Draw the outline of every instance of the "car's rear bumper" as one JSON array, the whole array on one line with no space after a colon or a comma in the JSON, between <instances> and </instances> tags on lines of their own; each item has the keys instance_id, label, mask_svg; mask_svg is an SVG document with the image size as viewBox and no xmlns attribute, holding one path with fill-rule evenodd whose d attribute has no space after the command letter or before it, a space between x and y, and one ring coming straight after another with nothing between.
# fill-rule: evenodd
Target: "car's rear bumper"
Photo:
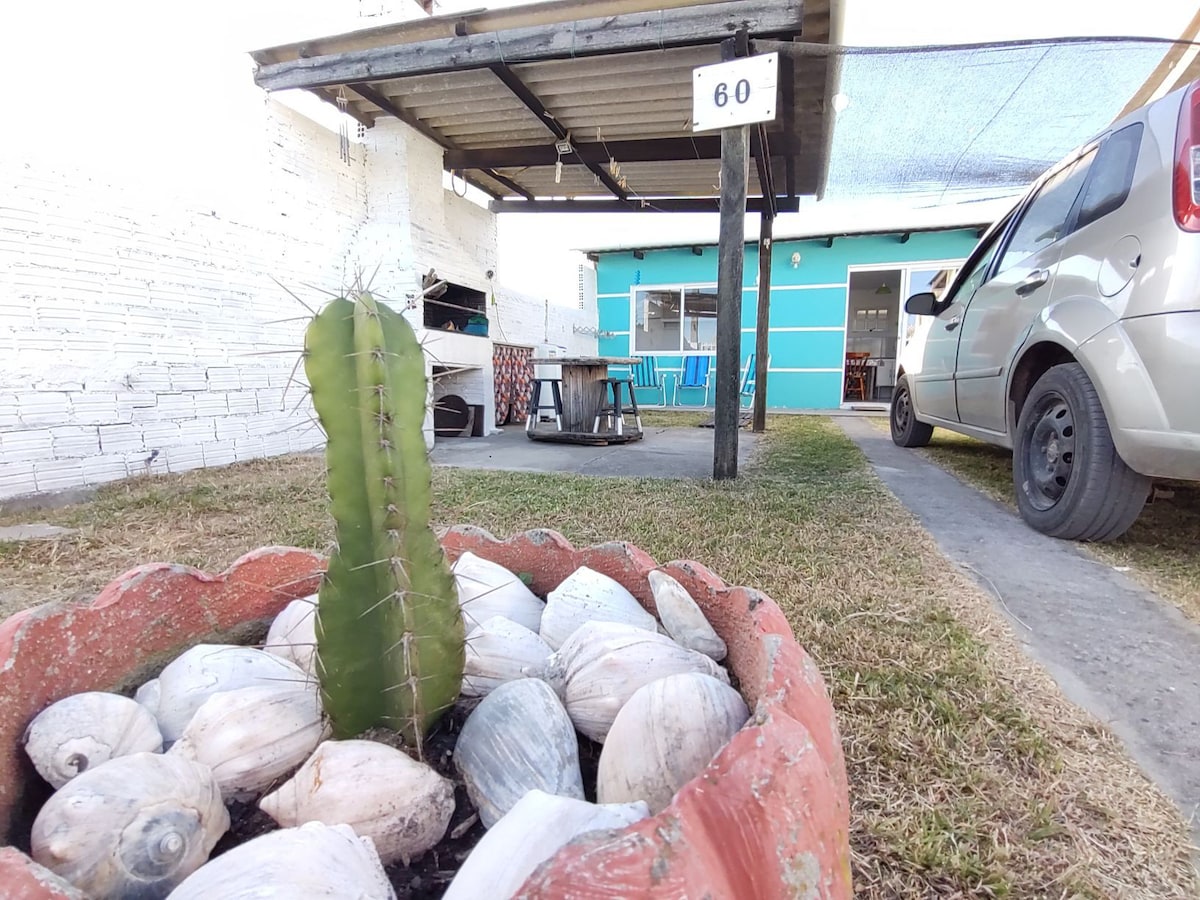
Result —
<instances>
[{"instance_id":1,"label":"car's rear bumper","mask_svg":"<svg viewBox=\"0 0 1200 900\"><path fill-rule=\"evenodd\" d=\"M1126 463L1137 472L1154 477L1200 480L1200 310L1125 319L1113 324L1080 346L1078 355L1099 392L1118 452Z\"/></svg>"}]
</instances>

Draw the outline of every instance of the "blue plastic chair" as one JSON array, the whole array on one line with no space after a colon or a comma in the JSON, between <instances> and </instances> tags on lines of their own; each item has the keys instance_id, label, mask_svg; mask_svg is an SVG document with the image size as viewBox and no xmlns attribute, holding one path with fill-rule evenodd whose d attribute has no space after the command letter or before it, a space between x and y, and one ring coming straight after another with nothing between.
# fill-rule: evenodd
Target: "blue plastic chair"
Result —
<instances>
[{"instance_id":1,"label":"blue plastic chair","mask_svg":"<svg viewBox=\"0 0 1200 900\"><path fill-rule=\"evenodd\" d=\"M655 357L650 356L641 357L641 362L631 368L632 383L635 388L656 391L660 397L659 406L666 407L666 396L665 385L657 369Z\"/></svg>"},{"instance_id":2,"label":"blue plastic chair","mask_svg":"<svg viewBox=\"0 0 1200 900\"><path fill-rule=\"evenodd\" d=\"M709 400L711 358L706 356L687 356L675 381L672 405L679 406L679 390L684 389L691 389L704 390L704 406L709 406Z\"/></svg>"},{"instance_id":3,"label":"blue plastic chair","mask_svg":"<svg viewBox=\"0 0 1200 900\"><path fill-rule=\"evenodd\" d=\"M740 402L744 402L746 408L752 406L756 387L756 354L751 353L748 358L743 370L740 389ZM767 363L769 368L770 356L768 356Z\"/></svg>"}]
</instances>

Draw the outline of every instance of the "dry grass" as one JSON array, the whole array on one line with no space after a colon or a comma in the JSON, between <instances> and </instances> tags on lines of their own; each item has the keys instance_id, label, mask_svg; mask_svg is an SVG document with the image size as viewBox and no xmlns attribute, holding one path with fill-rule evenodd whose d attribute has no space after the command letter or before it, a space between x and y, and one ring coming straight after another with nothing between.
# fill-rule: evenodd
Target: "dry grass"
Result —
<instances>
[{"instance_id":1,"label":"dry grass","mask_svg":"<svg viewBox=\"0 0 1200 900\"><path fill-rule=\"evenodd\" d=\"M1192 482L1169 485L1175 496L1155 498L1127 534L1112 543L1080 545L1105 563L1129 569L1129 574L1176 605L1193 620L1200 622L1200 522L1200 486ZM932 442L923 452L931 459L994 498L1014 508L1011 455L1009 451L988 445L974 439L938 429Z\"/></svg>"},{"instance_id":2,"label":"dry grass","mask_svg":"<svg viewBox=\"0 0 1200 900\"><path fill-rule=\"evenodd\" d=\"M713 416L711 411L698 410L648 409L643 408L639 413L644 427L698 427Z\"/></svg>"},{"instance_id":3,"label":"dry grass","mask_svg":"<svg viewBox=\"0 0 1200 900\"><path fill-rule=\"evenodd\" d=\"M577 544L625 537L661 560L686 556L704 561L727 579L763 588L779 602L827 677L838 713L851 780L855 877L861 896L885 898L967 897L1193 897L1196 892L1184 827L1172 805L1143 776L1103 727L1064 700L1048 676L1029 662L985 595L937 553L931 540L872 475L853 445L825 419L774 418L762 463L735 484L621 479L603 482L576 476L440 470L434 475L440 522L475 522L501 535L532 526L554 526ZM45 519L82 528L78 540L34 551L6 551L3 579L27 602L90 591L129 564L167 557L218 568L259 543L291 542L320 547L328 538L316 458L292 458L109 488L93 503L49 513Z\"/></svg>"}]
</instances>

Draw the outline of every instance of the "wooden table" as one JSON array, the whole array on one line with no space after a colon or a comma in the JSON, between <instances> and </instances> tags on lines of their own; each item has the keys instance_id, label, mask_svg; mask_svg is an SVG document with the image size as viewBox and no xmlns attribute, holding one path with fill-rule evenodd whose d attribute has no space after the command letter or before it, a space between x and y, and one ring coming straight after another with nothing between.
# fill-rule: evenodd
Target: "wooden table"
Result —
<instances>
[{"instance_id":1,"label":"wooden table","mask_svg":"<svg viewBox=\"0 0 1200 900\"><path fill-rule=\"evenodd\" d=\"M563 411L562 432L555 429L539 431L537 421L528 433L529 439L572 443L595 444L624 443L641 439L643 433L636 427L624 429L622 435L614 431L592 432L596 417L604 401L609 365L638 365L642 359L635 357L575 357L541 358L530 359L532 365L560 366L562 374L562 397Z\"/></svg>"}]
</instances>

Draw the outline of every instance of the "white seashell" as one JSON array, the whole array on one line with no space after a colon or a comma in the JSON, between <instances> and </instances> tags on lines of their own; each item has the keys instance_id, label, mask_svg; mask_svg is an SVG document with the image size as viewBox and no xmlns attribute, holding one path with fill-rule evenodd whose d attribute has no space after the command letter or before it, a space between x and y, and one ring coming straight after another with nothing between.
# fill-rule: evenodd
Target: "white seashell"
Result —
<instances>
[{"instance_id":1,"label":"white seashell","mask_svg":"<svg viewBox=\"0 0 1200 900\"><path fill-rule=\"evenodd\" d=\"M641 800L648 804L651 814L657 814L669 805L677 790L700 773L749 718L747 706L736 690L706 674L684 673L663 677L640 688L622 707L608 733L599 761L597 796L600 803L617 803Z\"/></svg>"},{"instance_id":2,"label":"white seashell","mask_svg":"<svg viewBox=\"0 0 1200 900\"><path fill-rule=\"evenodd\" d=\"M153 715L157 717L160 698L160 684L159 679L155 678L146 682L137 689L134 697L135 701L144 707Z\"/></svg>"},{"instance_id":3,"label":"white seashell","mask_svg":"<svg viewBox=\"0 0 1200 900\"><path fill-rule=\"evenodd\" d=\"M318 898L345 898L349 900L395 900L395 895L370 839L357 836L348 825L329 826L318 822L311 822L299 827L270 832L223 853L188 878L171 893L166 900L314 900Z\"/></svg>"},{"instance_id":4,"label":"white seashell","mask_svg":"<svg viewBox=\"0 0 1200 900\"><path fill-rule=\"evenodd\" d=\"M459 602L463 612L465 629L468 635L474 629L494 616L503 616L536 632L539 627L545 605L516 575L498 564L480 557L468 551L462 554L452 567Z\"/></svg>"},{"instance_id":5,"label":"white seashell","mask_svg":"<svg viewBox=\"0 0 1200 900\"><path fill-rule=\"evenodd\" d=\"M453 758L467 791L485 827L490 827L506 813L529 791L536 788L555 794L583 799L584 795L576 735L570 720L554 692L543 682L533 679L522 679L501 685L483 699L464 724L455 747Z\"/></svg>"},{"instance_id":6,"label":"white seashell","mask_svg":"<svg viewBox=\"0 0 1200 900\"><path fill-rule=\"evenodd\" d=\"M199 707L213 694L256 685L303 685L311 679L294 663L258 649L231 645L202 645L193 646L167 665L158 678L159 701L155 712L165 743L169 744L178 739ZM311 690L317 690L314 682Z\"/></svg>"},{"instance_id":7,"label":"white seashell","mask_svg":"<svg viewBox=\"0 0 1200 900\"><path fill-rule=\"evenodd\" d=\"M315 664L316 644L315 626L316 622L317 598L316 594L290 602L275 618L268 631L263 650L290 661L312 677L316 674Z\"/></svg>"},{"instance_id":8,"label":"white seashell","mask_svg":"<svg viewBox=\"0 0 1200 900\"><path fill-rule=\"evenodd\" d=\"M514 895L538 866L577 836L594 830L623 828L646 817L649 811L644 803L597 805L582 800L554 795L535 789L530 791L482 837L460 868L443 896L443 900L506 900Z\"/></svg>"},{"instance_id":9,"label":"white seashell","mask_svg":"<svg viewBox=\"0 0 1200 900\"><path fill-rule=\"evenodd\" d=\"M160 898L202 865L231 822L209 768L185 759L150 753L138 753L110 760L78 775L49 798L35 819L31 835L32 858L94 898Z\"/></svg>"},{"instance_id":10,"label":"white seashell","mask_svg":"<svg viewBox=\"0 0 1200 900\"><path fill-rule=\"evenodd\" d=\"M406 865L438 843L445 834L455 808L453 783L439 775L434 769L385 744L367 740L325 741L291 779L259 802L260 807L285 828L311 821L350 825L359 836L371 838L385 866L400 860Z\"/></svg>"},{"instance_id":11,"label":"white seashell","mask_svg":"<svg viewBox=\"0 0 1200 900\"><path fill-rule=\"evenodd\" d=\"M462 694L468 697L484 696L501 684L522 678L524 668L544 665L553 651L539 635L525 627L501 616L495 616L476 628L466 642L464 676Z\"/></svg>"},{"instance_id":12,"label":"white seashell","mask_svg":"<svg viewBox=\"0 0 1200 900\"><path fill-rule=\"evenodd\" d=\"M198 761L211 767L225 799L247 800L264 792L275 782L293 772L327 735L328 727L323 718L316 692L301 686L279 684L272 686L249 687L214 694L202 705L169 753Z\"/></svg>"},{"instance_id":13,"label":"white seashell","mask_svg":"<svg viewBox=\"0 0 1200 900\"><path fill-rule=\"evenodd\" d=\"M679 582L665 572L651 571L648 576L659 616L667 634L682 646L702 653L717 661L724 659L727 652L725 643L714 630L693 598Z\"/></svg>"},{"instance_id":14,"label":"white seashell","mask_svg":"<svg viewBox=\"0 0 1200 900\"><path fill-rule=\"evenodd\" d=\"M680 646L668 637L621 623L589 622L581 626L542 669L530 669L527 674L545 680L564 700L565 707L576 729L594 740L602 742L622 706L642 686L669 675L687 672L701 672L728 684L728 674L708 656Z\"/></svg>"},{"instance_id":15,"label":"white seashell","mask_svg":"<svg viewBox=\"0 0 1200 900\"><path fill-rule=\"evenodd\" d=\"M87 692L70 696L49 706L33 719L26 730L24 738L25 749L39 774L55 788L60 788L79 773L113 758L140 752L159 753L162 749L162 738L153 715L137 701L117 694L101 692Z\"/></svg>"},{"instance_id":16,"label":"white seashell","mask_svg":"<svg viewBox=\"0 0 1200 900\"><path fill-rule=\"evenodd\" d=\"M614 579L586 567L580 567L547 595L546 610L542 618L540 634L552 648L558 650L580 626L589 621L616 622L655 632L658 624L652 615L644 609L632 594Z\"/></svg>"}]
</instances>

